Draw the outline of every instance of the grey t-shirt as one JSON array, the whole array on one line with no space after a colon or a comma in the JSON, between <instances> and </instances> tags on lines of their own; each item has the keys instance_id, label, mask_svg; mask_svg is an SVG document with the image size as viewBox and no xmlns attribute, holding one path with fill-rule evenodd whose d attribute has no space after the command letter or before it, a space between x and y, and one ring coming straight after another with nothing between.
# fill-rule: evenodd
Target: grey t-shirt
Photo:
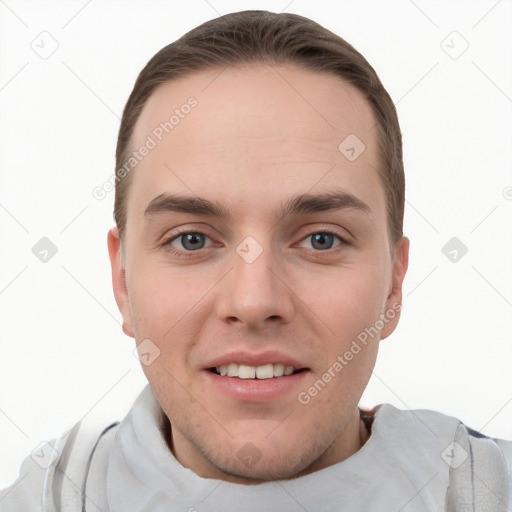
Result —
<instances>
[{"instance_id":1,"label":"grey t-shirt","mask_svg":"<svg viewBox=\"0 0 512 512\"><path fill-rule=\"evenodd\" d=\"M300 478L252 485L244 485L200 477L180 464L169 449L162 433L163 413L148 384L143 390L123 421L97 432L80 423L64 436L50 443L55 449L43 468L32 455L23 462L19 478L11 487L0 492L0 511L32 512L38 510L49 512L83 512L174 511L189 512L274 511L427 512L498 512L512 511L512 442L483 436L462 424L458 419L430 410L401 410L389 404L377 405L371 424L371 434L366 443L352 456L334 465Z\"/></svg>"}]
</instances>

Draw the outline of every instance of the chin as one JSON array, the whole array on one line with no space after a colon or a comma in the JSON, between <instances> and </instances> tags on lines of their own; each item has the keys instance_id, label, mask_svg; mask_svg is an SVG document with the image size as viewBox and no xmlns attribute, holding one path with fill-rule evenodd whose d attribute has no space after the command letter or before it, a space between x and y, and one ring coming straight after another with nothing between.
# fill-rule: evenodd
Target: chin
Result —
<instances>
[{"instance_id":1,"label":"chin","mask_svg":"<svg viewBox=\"0 0 512 512\"><path fill-rule=\"evenodd\" d=\"M315 463L329 446L323 446L307 444L303 440L296 443L292 443L289 448L283 449L282 444L279 452L268 443L264 450L260 450L251 442L244 443L231 457L222 457L218 455L204 454L205 458L214 466L223 473L228 476L227 480L247 484L256 484L270 481L292 479L307 473L307 469Z\"/></svg>"},{"instance_id":2,"label":"chin","mask_svg":"<svg viewBox=\"0 0 512 512\"><path fill-rule=\"evenodd\" d=\"M216 467L230 478L226 479L236 483L251 484L257 484L271 481L291 479L295 477L303 471L307 465L293 463L296 461L270 459L266 457L262 457L258 462L249 463L228 461L223 461Z\"/></svg>"}]
</instances>

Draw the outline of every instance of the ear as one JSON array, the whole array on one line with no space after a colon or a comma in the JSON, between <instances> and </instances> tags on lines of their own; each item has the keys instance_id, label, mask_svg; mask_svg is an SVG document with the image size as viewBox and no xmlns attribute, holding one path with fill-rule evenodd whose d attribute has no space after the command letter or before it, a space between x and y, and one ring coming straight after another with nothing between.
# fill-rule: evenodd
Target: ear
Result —
<instances>
[{"instance_id":1,"label":"ear","mask_svg":"<svg viewBox=\"0 0 512 512\"><path fill-rule=\"evenodd\" d=\"M112 275L113 289L116 302L123 318L123 323L122 328L124 333L128 336L135 338L133 329L129 299L126 283L125 270L122 263L121 254L121 247L118 228L113 226L108 233L108 248L112 271Z\"/></svg>"},{"instance_id":2,"label":"ear","mask_svg":"<svg viewBox=\"0 0 512 512\"><path fill-rule=\"evenodd\" d=\"M409 248L410 242L408 238L404 236L397 242L395 249L395 255L393 263L392 278L386 303L385 314L389 320L385 324L381 332L381 340L389 336L395 329L399 321L402 301L402 284L408 268Z\"/></svg>"}]
</instances>

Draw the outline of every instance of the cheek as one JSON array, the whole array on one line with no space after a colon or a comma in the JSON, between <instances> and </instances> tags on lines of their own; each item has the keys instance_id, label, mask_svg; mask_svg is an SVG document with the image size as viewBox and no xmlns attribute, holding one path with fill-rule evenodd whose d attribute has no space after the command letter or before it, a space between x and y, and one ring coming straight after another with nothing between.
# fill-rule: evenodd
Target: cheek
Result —
<instances>
[{"instance_id":1,"label":"cheek","mask_svg":"<svg viewBox=\"0 0 512 512\"><path fill-rule=\"evenodd\" d=\"M191 312L198 310L198 302L202 295L201 291L196 290L185 282L178 276L150 269L142 269L137 272L131 283L130 300L134 330L137 341L149 339L157 345L163 357L170 352L174 355L184 349L185 341L188 337L183 335L183 329L192 327L188 321Z\"/></svg>"},{"instance_id":2,"label":"cheek","mask_svg":"<svg viewBox=\"0 0 512 512\"><path fill-rule=\"evenodd\" d=\"M149 364L145 363L143 356L139 356L142 369L157 396L167 405L167 411L173 403L185 407L189 395L182 392L184 386L187 390L191 385L189 355L197 337L190 329L201 322L189 322L196 309L199 295L184 284L182 279L176 276L166 276L164 272L151 272L147 268L145 272L139 272L132 282L133 287L130 295L132 316L135 335L138 344L146 344L153 359ZM169 395L175 397L170 404L168 399Z\"/></svg>"},{"instance_id":3,"label":"cheek","mask_svg":"<svg viewBox=\"0 0 512 512\"><path fill-rule=\"evenodd\" d=\"M214 296L211 292L212 282L217 282L219 278L216 274L203 272L185 273L182 269L165 267L158 263L152 265L148 262L138 268L132 278L130 297L135 336L138 342L148 339L157 346L159 355L154 364L143 366L143 370L151 384L165 383L179 395L182 391L180 384L188 389L197 376L197 347L205 338L204 330L214 309ZM170 374L176 377L176 382L171 378Z\"/></svg>"},{"instance_id":4,"label":"cheek","mask_svg":"<svg viewBox=\"0 0 512 512\"><path fill-rule=\"evenodd\" d=\"M194 298L197 302L199 291L195 291L183 277L179 275L178 271L170 272L168 268L163 268L157 264L151 265L149 261L132 268L129 293L132 309L136 311L138 324L155 329L161 328L163 334L193 306Z\"/></svg>"},{"instance_id":5,"label":"cheek","mask_svg":"<svg viewBox=\"0 0 512 512\"><path fill-rule=\"evenodd\" d=\"M353 404L358 402L371 376L376 361L381 331L374 328L379 317L381 301L377 300L370 279L366 287L361 286L361 280L357 280L357 289L350 287L347 280L347 290L338 287L330 303L326 303L325 308L319 311L323 322L329 326L330 334L322 337L317 350L323 353L322 362L311 376L303 390L311 400L311 404L316 411L315 415L332 417L345 407L347 414Z\"/></svg>"},{"instance_id":6,"label":"cheek","mask_svg":"<svg viewBox=\"0 0 512 512\"><path fill-rule=\"evenodd\" d=\"M337 269L319 279L317 275L313 282L309 283L303 281L302 297L309 297L304 301L325 325L328 332L342 342L356 337L360 332L374 324L382 311L386 297L386 280L381 268L376 266L355 266Z\"/></svg>"}]
</instances>

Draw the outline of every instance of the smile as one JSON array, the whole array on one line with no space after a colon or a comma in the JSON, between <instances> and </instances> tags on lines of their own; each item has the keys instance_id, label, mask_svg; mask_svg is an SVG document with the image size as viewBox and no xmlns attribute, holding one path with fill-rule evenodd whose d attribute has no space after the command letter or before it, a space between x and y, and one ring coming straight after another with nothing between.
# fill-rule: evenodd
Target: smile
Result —
<instances>
[{"instance_id":1,"label":"smile","mask_svg":"<svg viewBox=\"0 0 512 512\"><path fill-rule=\"evenodd\" d=\"M292 375L293 374L302 371L302 369L297 369L292 366L287 366L283 364L267 364L259 366L251 366L234 363L224 365L215 367L210 370L221 376L243 379L268 379Z\"/></svg>"}]
</instances>

